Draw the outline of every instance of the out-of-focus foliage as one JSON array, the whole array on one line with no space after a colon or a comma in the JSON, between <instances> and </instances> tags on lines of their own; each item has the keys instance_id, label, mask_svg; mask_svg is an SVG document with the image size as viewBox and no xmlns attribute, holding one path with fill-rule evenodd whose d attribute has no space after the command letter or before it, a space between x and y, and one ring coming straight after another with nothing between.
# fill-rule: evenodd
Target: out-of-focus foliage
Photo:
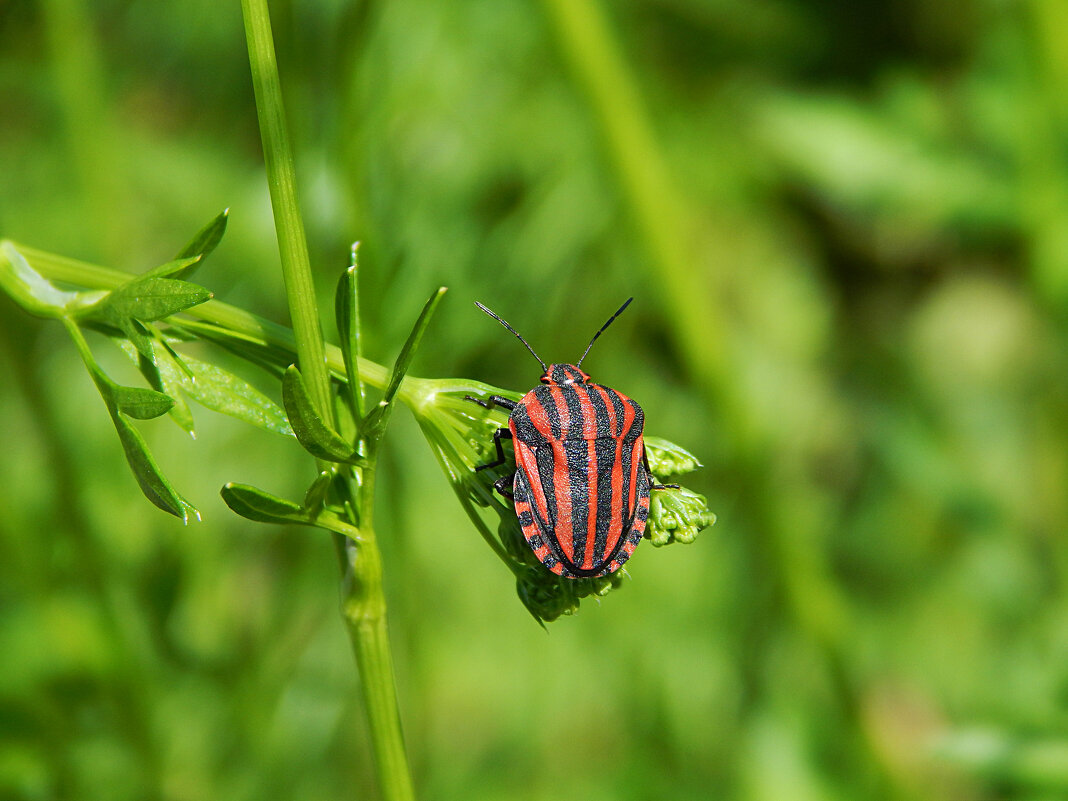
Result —
<instances>
[{"instance_id":1,"label":"out-of-focus foliage","mask_svg":"<svg viewBox=\"0 0 1068 801\"><path fill-rule=\"evenodd\" d=\"M652 430L695 451L706 466L689 481L720 518L693 546L637 550L623 590L542 632L515 600L513 580L474 533L409 416L398 414L380 480L380 527L406 736L421 797L439 799L1048 799L1068 794L1068 363L1068 59L1068 11L1056 0L964 0L954 3L787 0L638 0L629 3L498 0L319 3L277 2L275 28L323 309L352 240L362 240L367 355L388 358L408 334L405 314L439 283L452 287L413 370L527 390L538 378L533 359L468 302L483 299L519 328L546 359L572 360L622 297L639 298L584 362L591 375L641 401ZM205 518L185 527L147 505L130 477L99 398L58 325L29 318L0 298L0 410L7 435L0 481L0 797L23 799L370 798L374 787L348 646L336 615L336 571L329 541L300 528L272 530L233 517L216 495L226 481L246 482L292 498L315 468L294 442L200 411L195 443L163 420L140 425L158 458ZM196 278L223 299L283 320L284 311L238 4L25 0L0 6L0 236L136 272L166 261L218 208L232 208L228 236ZM138 379L117 349L107 372Z\"/></svg>"}]
</instances>

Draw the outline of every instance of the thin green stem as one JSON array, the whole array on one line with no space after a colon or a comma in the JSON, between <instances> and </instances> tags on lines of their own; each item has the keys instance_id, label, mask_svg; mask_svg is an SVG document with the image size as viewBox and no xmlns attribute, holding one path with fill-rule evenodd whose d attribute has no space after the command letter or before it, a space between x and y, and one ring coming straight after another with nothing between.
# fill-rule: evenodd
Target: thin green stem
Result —
<instances>
[{"instance_id":1,"label":"thin green stem","mask_svg":"<svg viewBox=\"0 0 1068 801\"><path fill-rule=\"evenodd\" d=\"M335 422L328 375L325 364L324 345L306 239L297 195L295 173L287 128L268 8L266 0L242 0L242 5L252 78L283 273L296 342L299 364L313 401L323 419Z\"/></svg>"},{"instance_id":2,"label":"thin green stem","mask_svg":"<svg viewBox=\"0 0 1068 801\"><path fill-rule=\"evenodd\" d=\"M260 343L296 353L296 339L291 329L234 306L216 300L212 300L186 310L183 315ZM41 275L50 280L74 285L88 289L113 289L124 284L136 276L130 273L61 256L13 242L16 248ZM360 357L359 362L360 375L371 385L384 390L389 380L389 369L374 362ZM328 344L325 348L325 360L328 369L340 376L346 373L340 349ZM408 377L398 396L410 406L418 394L412 391L412 385L418 383L418 379ZM183 325L193 329L198 326L187 321Z\"/></svg>"}]
</instances>

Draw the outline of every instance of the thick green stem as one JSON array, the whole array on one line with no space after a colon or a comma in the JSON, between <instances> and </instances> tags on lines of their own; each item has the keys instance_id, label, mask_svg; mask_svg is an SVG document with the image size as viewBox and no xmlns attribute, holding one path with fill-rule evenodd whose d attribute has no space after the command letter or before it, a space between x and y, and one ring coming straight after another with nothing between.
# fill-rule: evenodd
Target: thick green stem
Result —
<instances>
[{"instance_id":1,"label":"thick green stem","mask_svg":"<svg viewBox=\"0 0 1068 801\"><path fill-rule=\"evenodd\" d=\"M299 364L313 401L323 419L333 421L334 417L324 353L324 345L303 222L299 207L293 161L285 119L285 114L268 9L266 0L242 0L242 5L252 78L283 273L296 342Z\"/></svg>"},{"instance_id":2,"label":"thick green stem","mask_svg":"<svg viewBox=\"0 0 1068 801\"><path fill-rule=\"evenodd\" d=\"M360 531L362 540L358 545L348 540L341 544L341 554L345 570L342 585L341 611L347 626L361 678L361 685L383 797L387 801L410 801L414 798L400 721L387 623L385 598L383 592L381 559L373 526L374 467L362 469L357 505L360 510ZM369 457L374 462L376 453Z\"/></svg>"},{"instance_id":3,"label":"thick green stem","mask_svg":"<svg viewBox=\"0 0 1068 801\"><path fill-rule=\"evenodd\" d=\"M250 63L285 282L294 331L299 364L314 403L323 419L337 425L303 223L298 205L293 164L266 0L242 0ZM335 535L336 548L343 555L342 572L343 611L355 652L383 796L388 801L411 801L413 795L399 719L386 621L386 606L382 588L382 567L372 525L374 471L372 454L371 465L350 476L359 486L352 522L360 529L361 542L357 544Z\"/></svg>"}]
</instances>

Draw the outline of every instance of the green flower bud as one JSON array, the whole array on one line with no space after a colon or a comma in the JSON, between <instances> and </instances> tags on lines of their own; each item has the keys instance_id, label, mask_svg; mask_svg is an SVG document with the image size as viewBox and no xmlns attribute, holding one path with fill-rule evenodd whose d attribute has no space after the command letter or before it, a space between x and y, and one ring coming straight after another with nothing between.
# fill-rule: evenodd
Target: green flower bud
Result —
<instances>
[{"instance_id":1,"label":"green flower bud","mask_svg":"<svg viewBox=\"0 0 1068 801\"><path fill-rule=\"evenodd\" d=\"M644 438L649 465L653 474L663 478L682 475L693 471L702 466L695 456L678 445L658 437L646 436Z\"/></svg>"},{"instance_id":2,"label":"green flower bud","mask_svg":"<svg viewBox=\"0 0 1068 801\"><path fill-rule=\"evenodd\" d=\"M675 489L656 490L652 493L646 535L654 546L660 547L675 542L692 543L699 531L714 524L717 516L708 509L706 498L682 487Z\"/></svg>"}]
</instances>

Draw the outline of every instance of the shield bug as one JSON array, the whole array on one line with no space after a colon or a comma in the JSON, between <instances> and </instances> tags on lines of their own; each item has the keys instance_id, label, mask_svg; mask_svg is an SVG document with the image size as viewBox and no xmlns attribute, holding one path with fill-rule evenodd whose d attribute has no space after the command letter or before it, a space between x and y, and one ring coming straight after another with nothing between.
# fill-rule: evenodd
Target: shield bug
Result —
<instances>
[{"instance_id":1,"label":"shield bug","mask_svg":"<svg viewBox=\"0 0 1068 801\"><path fill-rule=\"evenodd\" d=\"M644 413L639 404L616 390L593 382L580 366L595 341L634 299L629 298L596 333L576 364L546 364L516 330L491 310L476 301L477 307L498 321L527 347L543 369L541 383L517 402L497 395L485 402L470 396L466 398L489 409L496 405L510 411L508 427L495 431L496 459L475 469L482 470L502 465L506 462L501 439L514 441L516 472L493 483L498 492L513 501L525 540L540 561L554 573L569 578L605 576L619 569L633 552L644 533L649 512L650 491L672 485L655 485L650 472L643 439Z\"/></svg>"}]
</instances>

